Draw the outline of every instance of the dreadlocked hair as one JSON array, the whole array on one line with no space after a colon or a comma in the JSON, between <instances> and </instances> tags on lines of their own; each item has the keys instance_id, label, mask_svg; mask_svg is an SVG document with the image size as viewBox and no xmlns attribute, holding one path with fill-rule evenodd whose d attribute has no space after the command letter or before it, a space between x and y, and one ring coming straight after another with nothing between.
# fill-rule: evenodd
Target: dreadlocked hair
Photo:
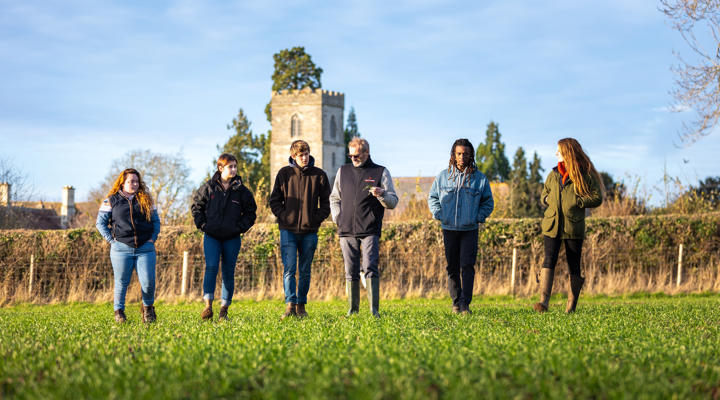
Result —
<instances>
[{"instance_id":1,"label":"dreadlocked hair","mask_svg":"<svg viewBox=\"0 0 720 400\"><path fill-rule=\"evenodd\" d=\"M463 184L468 180L471 175L477 170L477 166L475 162L475 152L474 147L471 142L467 139L461 138L463 139L457 139L453 144L451 150L449 165L448 170L450 173L449 179L453 179L458 171L456 167L456 160L455 151L458 146L466 147L470 149L470 159L468 164L465 169L465 174Z\"/></svg>"},{"instance_id":2,"label":"dreadlocked hair","mask_svg":"<svg viewBox=\"0 0 720 400\"><path fill-rule=\"evenodd\" d=\"M107 196L108 198L121 190L126 180L128 175L133 174L137 176L139 183L138 191L134 195L137 199L143 214L149 222L151 219L151 215L153 204L152 198L148 192L146 185L142 179L140 173L136 170L132 168L129 168L122 171L115 180Z\"/></svg>"},{"instance_id":3,"label":"dreadlocked hair","mask_svg":"<svg viewBox=\"0 0 720 400\"><path fill-rule=\"evenodd\" d=\"M587 179L588 176L597 182L602 194L604 194L604 187L602 179L592 163L577 140L573 138L563 138L558 143L559 150L569 174L570 178L574 184L576 194L582 197L590 196L590 183Z\"/></svg>"}]
</instances>

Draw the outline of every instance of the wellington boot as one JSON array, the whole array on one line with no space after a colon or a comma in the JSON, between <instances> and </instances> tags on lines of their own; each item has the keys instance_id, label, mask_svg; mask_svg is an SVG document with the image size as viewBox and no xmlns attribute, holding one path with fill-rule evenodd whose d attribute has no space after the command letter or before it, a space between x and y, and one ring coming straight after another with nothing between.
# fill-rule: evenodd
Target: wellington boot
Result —
<instances>
[{"instance_id":1,"label":"wellington boot","mask_svg":"<svg viewBox=\"0 0 720 400\"><path fill-rule=\"evenodd\" d=\"M565 312L568 313L572 313L575 311L579 297L580 292L584 284L585 279L579 275L570 275L570 282L571 290L568 297L568 300Z\"/></svg>"},{"instance_id":2,"label":"wellington boot","mask_svg":"<svg viewBox=\"0 0 720 400\"><path fill-rule=\"evenodd\" d=\"M345 281L348 289L348 297L349 309L347 313L348 317L359 312L360 298L360 281Z\"/></svg>"},{"instance_id":3,"label":"wellington boot","mask_svg":"<svg viewBox=\"0 0 720 400\"><path fill-rule=\"evenodd\" d=\"M549 301L551 296L554 277L554 269L550 268L542 268L540 275L540 302L534 304L533 307L535 311L542 313L548 310Z\"/></svg>"},{"instance_id":4,"label":"wellington boot","mask_svg":"<svg viewBox=\"0 0 720 400\"><path fill-rule=\"evenodd\" d=\"M285 311L281 317L281 321L287 318L292 316L296 316L296 304L294 303L288 303L287 302Z\"/></svg>"},{"instance_id":5,"label":"wellington boot","mask_svg":"<svg viewBox=\"0 0 720 400\"><path fill-rule=\"evenodd\" d=\"M380 317L379 310L379 295L380 285L379 278L375 277L370 279L370 284L368 292L368 299L370 304L370 308L371 312L374 317L378 318Z\"/></svg>"}]
</instances>

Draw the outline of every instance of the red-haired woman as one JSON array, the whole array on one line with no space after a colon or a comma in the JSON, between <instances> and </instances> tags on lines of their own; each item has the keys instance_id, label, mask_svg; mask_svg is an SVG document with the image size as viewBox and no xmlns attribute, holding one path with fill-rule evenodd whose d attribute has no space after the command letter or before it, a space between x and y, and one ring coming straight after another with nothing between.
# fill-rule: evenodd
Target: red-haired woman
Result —
<instances>
[{"instance_id":1,"label":"red-haired woman","mask_svg":"<svg viewBox=\"0 0 720 400\"><path fill-rule=\"evenodd\" d=\"M116 322L122 323L126 321L125 308L125 298L133 270L136 269L142 292L142 321L148 323L155 322L156 314L154 309L156 253L154 243L160 233L160 221L153 201L138 171L131 168L121 172L114 182L111 189L100 207L95 225L101 234L111 245L110 256L114 274L114 306Z\"/></svg>"},{"instance_id":2,"label":"red-haired woman","mask_svg":"<svg viewBox=\"0 0 720 400\"><path fill-rule=\"evenodd\" d=\"M544 185L542 200L548 207L545 211L541 224L544 239L545 259L540 275L540 301L532 306L540 313L547 311L551 295L555 269L561 244L564 243L570 275L570 289L565 313L575 312L580 292L585 280L581 275L580 265L582 245L585 234L585 219L586 209L599 206L602 202L602 180L589 158L585 153L578 141L572 138L564 138L559 141L557 148L558 165L549 174Z\"/></svg>"},{"instance_id":3,"label":"red-haired woman","mask_svg":"<svg viewBox=\"0 0 720 400\"><path fill-rule=\"evenodd\" d=\"M219 158L214 176L200 187L193 197L191 209L196 227L205 233L203 243L206 266L203 283L203 295L206 305L200 316L205 320L213 319L212 305L220 261L222 257L222 277L221 308L218 316L220 320L227 320L227 313L234 291L234 276L235 266L241 244L240 234L249 230L255 222L257 208L252 193L242 184L242 180L237 174L237 160L232 154L222 154Z\"/></svg>"}]
</instances>

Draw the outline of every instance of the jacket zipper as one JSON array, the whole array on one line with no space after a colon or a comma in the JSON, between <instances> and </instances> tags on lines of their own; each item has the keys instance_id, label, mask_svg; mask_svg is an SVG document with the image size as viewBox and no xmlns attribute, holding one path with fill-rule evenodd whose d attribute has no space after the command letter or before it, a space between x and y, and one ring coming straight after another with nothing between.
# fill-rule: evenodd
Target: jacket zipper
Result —
<instances>
[{"instance_id":1,"label":"jacket zipper","mask_svg":"<svg viewBox=\"0 0 720 400\"><path fill-rule=\"evenodd\" d=\"M131 224L133 228L133 235L136 248L138 247L137 237L136 233L136 229L134 224L133 213L132 208L133 210L132 201L129 199L127 199L129 203L130 215Z\"/></svg>"},{"instance_id":2,"label":"jacket zipper","mask_svg":"<svg viewBox=\"0 0 720 400\"><path fill-rule=\"evenodd\" d=\"M457 227L457 222L458 206L460 189L463 179L461 179L459 183L456 183L456 195L455 214L455 219L454 226ZM462 174L461 172L458 176L459 178ZM457 176L456 178L457 181Z\"/></svg>"}]
</instances>

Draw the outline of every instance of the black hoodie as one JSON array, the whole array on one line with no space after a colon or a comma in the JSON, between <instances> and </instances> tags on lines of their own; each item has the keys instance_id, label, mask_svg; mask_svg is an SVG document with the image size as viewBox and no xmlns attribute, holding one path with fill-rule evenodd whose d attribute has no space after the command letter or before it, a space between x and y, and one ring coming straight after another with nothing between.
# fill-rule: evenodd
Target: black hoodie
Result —
<instances>
[{"instance_id":1,"label":"black hoodie","mask_svg":"<svg viewBox=\"0 0 720 400\"><path fill-rule=\"evenodd\" d=\"M222 187L219 170L213 177L202 185L193 196L191 210L196 227L215 239L222 240L230 239L248 231L255 222L257 207L253 195L243 184L239 175L232 178L227 191Z\"/></svg>"},{"instance_id":2,"label":"black hoodie","mask_svg":"<svg viewBox=\"0 0 720 400\"><path fill-rule=\"evenodd\" d=\"M321 169L314 166L314 159L311 155L307 167L300 168L290 157L290 165L284 167L278 171L273 190L269 199L269 205L273 213L277 218L279 229L288 230L294 233L307 233L316 232L321 224L330 214L329 198L331 187L326 173Z\"/></svg>"}]
</instances>

